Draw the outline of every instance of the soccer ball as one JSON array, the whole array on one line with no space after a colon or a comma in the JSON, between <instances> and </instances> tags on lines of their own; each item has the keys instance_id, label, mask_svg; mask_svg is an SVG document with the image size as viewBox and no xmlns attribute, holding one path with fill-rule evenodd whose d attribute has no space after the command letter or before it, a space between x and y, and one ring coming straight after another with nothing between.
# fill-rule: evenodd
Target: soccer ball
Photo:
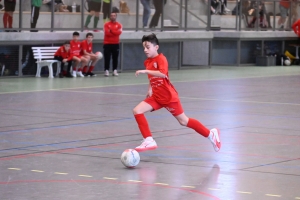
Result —
<instances>
[{"instance_id":1,"label":"soccer ball","mask_svg":"<svg viewBox=\"0 0 300 200\"><path fill-rule=\"evenodd\" d=\"M121 157L121 161L125 167L132 168L138 165L140 161L140 157L138 152L136 150L132 149L127 149L122 153Z\"/></svg>"},{"instance_id":2,"label":"soccer ball","mask_svg":"<svg viewBox=\"0 0 300 200\"><path fill-rule=\"evenodd\" d=\"M291 65L291 61L288 59L287 58L284 62L284 63L286 66L290 66Z\"/></svg>"},{"instance_id":3,"label":"soccer ball","mask_svg":"<svg viewBox=\"0 0 300 200\"><path fill-rule=\"evenodd\" d=\"M97 55L99 60L103 58L103 54L100 52L96 52L95 55Z\"/></svg>"}]
</instances>

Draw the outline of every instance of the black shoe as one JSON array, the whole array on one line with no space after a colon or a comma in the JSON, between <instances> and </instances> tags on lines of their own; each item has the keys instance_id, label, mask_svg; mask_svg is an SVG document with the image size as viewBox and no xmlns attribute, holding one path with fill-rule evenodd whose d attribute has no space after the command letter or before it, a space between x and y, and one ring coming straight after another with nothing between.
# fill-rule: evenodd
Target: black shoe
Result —
<instances>
[{"instance_id":1,"label":"black shoe","mask_svg":"<svg viewBox=\"0 0 300 200\"><path fill-rule=\"evenodd\" d=\"M92 77L95 77L97 75L91 72L88 72L87 74Z\"/></svg>"},{"instance_id":2,"label":"black shoe","mask_svg":"<svg viewBox=\"0 0 300 200\"><path fill-rule=\"evenodd\" d=\"M61 73L59 73L59 78L64 78L64 75Z\"/></svg>"},{"instance_id":3,"label":"black shoe","mask_svg":"<svg viewBox=\"0 0 300 200\"><path fill-rule=\"evenodd\" d=\"M84 76L87 77L89 76L89 73L83 73Z\"/></svg>"},{"instance_id":4,"label":"black shoe","mask_svg":"<svg viewBox=\"0 0 300 200\"><path fill-rule=\"evenodd\" d=\"M66 75L66 77L70 78L74 78L73 77L69 71Z\"/></svg>"}]
</instances>

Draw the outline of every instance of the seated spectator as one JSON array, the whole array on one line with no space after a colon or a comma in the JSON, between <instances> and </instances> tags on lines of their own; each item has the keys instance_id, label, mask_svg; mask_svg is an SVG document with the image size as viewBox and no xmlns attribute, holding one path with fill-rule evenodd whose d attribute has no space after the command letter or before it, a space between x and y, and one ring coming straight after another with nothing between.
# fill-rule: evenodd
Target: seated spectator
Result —
<instances>
[{"instance_id":1,"label":"seated spectator","mask_svg":"<svg viewBox=\"0 0 300 200\"><path fill-rule=\"evenodd\" d=\"M5 11L3 15L3 21L4 27L6 32L17 32L16 30L12 30L13 18L13 14L15 10L16 4L16 0L4 0L4 11ZM9 28L9 30L6 29Z\"/></svg>"},{"instance_id":2,"label":"seated spectator","mask_svg":"<svg viewBox=\"0 0 300 200\"><path fill-rule=\"evenodd\" d=\"M69 77L73 77L70 72L72 64L72 61L73 57L70 50L70 42L68 41L66 41L63 46L62 46L58 49L54 55L54 59L60 61L62 63L61 68L61 73L59 75L60 78L63 78L64 76ZM68 63L67 71L64 70L64 67L65 63Z\"/></svg>"},{"instance_id":3,"label":"seated spectator","mask_svg":"<svg viewBox=\"0 0 300 200\"><path fill-rule=\"evenodd\" d=\"M66 6L63 0L54 0L54 8L55 12L59 11L60 12L69 12L69 10L67 8L67 4ZM51 8L52 4L52 0L44 0L43 3L44 4L49 5Z\"/></svg>"},{"instance_id":4,"label":"seated spectator","mask_svg":"<svg viewBox=\"0 0 300 200\"><path fill-rule=\"evenodd\" d=\"M251 22L248 23L248 27L250 28L254 28L257 17L256 15L258 11L259 23L259 27L264 28L272 28L270 22L270 15L266 10L265 5L263 1L258 1L258 3L255 2L257 1L251 1L251 2L247 8L245 10L245 7L243 13L244 13L246 17L251 16L253 17L251 21Z\"/></svg>"}]
</instances>

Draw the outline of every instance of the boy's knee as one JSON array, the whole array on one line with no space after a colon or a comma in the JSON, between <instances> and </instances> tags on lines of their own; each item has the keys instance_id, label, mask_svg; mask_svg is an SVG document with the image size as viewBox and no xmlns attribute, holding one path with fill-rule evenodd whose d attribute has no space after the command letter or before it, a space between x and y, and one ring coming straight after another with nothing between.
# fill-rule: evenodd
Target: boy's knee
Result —
<instances>
[{"instance_id":1,"label":"boy's knee","mask_svg":"<svg viewBox=\"0 0 300 200\"><path fill-rule=\"evenodd\" d=\"M142 110L137 107L136 106L133 110L133 114L135 115L144 113L142 111Z\"/></svg>"}]
</instances>

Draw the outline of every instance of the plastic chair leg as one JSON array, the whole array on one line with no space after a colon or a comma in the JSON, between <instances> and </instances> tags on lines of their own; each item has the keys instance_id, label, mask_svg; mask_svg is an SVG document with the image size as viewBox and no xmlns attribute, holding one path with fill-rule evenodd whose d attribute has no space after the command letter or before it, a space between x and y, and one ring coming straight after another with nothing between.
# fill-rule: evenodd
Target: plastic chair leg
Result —
<instances>
[{"instance_id":1,"label":"plastic chair leg","mask_svg":"<svg viewBox=\"0 0 300 200\"><path fill-rule=\"evenodd\" d=\"M37 68L36 77L41 77L41 68L40 64L37 64Z\"/></svg>"},{"instance_id":2,"label":"plastic chair leg","mask_svg":"<svg viewBox=\"0 0 300 200\"><path fill-rule=\"evenodd\" d=\"M52 63L50 63L49 65L48 63L49 74L49 78L54 78L53 74L53 70Z\"/></svg>"}]
</instances>

